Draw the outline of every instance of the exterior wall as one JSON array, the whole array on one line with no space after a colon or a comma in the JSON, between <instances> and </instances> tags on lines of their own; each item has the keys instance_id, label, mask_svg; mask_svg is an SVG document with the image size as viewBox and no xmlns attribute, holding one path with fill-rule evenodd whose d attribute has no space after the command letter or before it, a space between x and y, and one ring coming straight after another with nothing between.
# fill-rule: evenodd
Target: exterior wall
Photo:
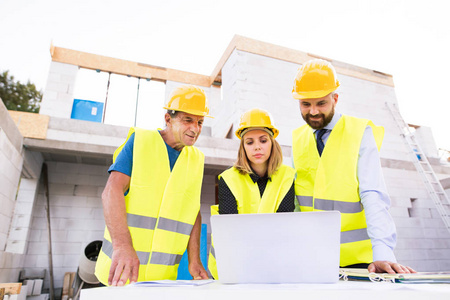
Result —
<instances>
[{"instance_id":1,"label":"exterior wall","mask_svg":"<svg viewBox=\"0 0 450 300\"><path fill-rule=\"evenodd\" d=\"M40 114L42 114L50 116L70 119L73 105L73 94L76 77L79 68L77 66L56 62L51 62L49 74L47 81L47 83L43 97L40 110Z\"/></svg>"},{"instance_id":2,"label":"exterior wall","mask_svg":"<svg viewBox=\"0 0 450 300\"><path fill-rule=\"evenodd\" d=\"M64 272L76 272L81 254L89 243L95 240L101 240L103 236L104 220L101 199L101 194L106 183L108 175L106 166L52 162L47 162L48 171L52 240L54 279L55 289L62 288ZM43 269L48 269L48 237L46 213L45 207L46 201L42 180L41 182L32 220L32 228L29 240L28 250L26 255L24 264L26 272ZM49 278L48 273L44 282L44 289L49 289Z\"/></svg>"},{"instance_id":3,"label":"exterior wall","mask_svg":"<svg viewBox=\"0 0 450 300\"><path fill-rule=\"evenodd\" d=\"M32 213L38 185L40 179L30 179L22 178L21 180L19 189L17 195L17 200L14 213L12 220L6 248L7 252L22 254L25 254L27 247L27 243L30 231Z\"/></svg>"},{"instance_id":4,"label":"exterior wall","mask_svg":"<svg viewBox=\"0 0 450 300\"><path fill-rule=\"evenodd\" d=\"M401 262L407 264L420 271L427 271L448 270L450 267L450 235L437 211L433 202L429 197L423 182L417 172L414 169L410 170L385 168L383 169L391 200L391 207L390 211L396 224L398 239L397 246L395 252L397 259Z\"/></svg>"},{"instance_id":5,"label":"exterior wall","mask_svg":"<svg viewBox=\"0 0 450 300\"><path fill-rule=\"evenodd\" d=\"M423 152L424 152L427 157L438 158L439 156L438 150L434 140L431 128L426 126L421 126L416 129L415 134L416 137L418 142L419 142Z\"/></svg>"},{"instance_id":6,"label":"exterior wall","mask_svg":"<svg viewBox=\"0 0 450 300\"><path fill-rule=\"evenodd\" d=\"M304 123L299 113L298 102L291 97L292 84L298 65L291 63L246 52L235 50L231 55L222 70L222 91L224 100L221 106L221 113L218 117L219 128L212 128L213 136L220 137L224 137L232 124L233 126L232 138L237 139L233 132L238 128L240 116L246 111L252 108L256 107L264 109L271 113L275 121L276 127L281 131L277 139L281 145L291 145L291 130L297 127Z\"/></svg>"},{"instance_id":7,"label":"exterior wall","mask_svg":"<svg viewBox=\"0 0 450 300\"><path fill-rule=\"evenodd\" d=\"M8 113L3 103L0 98L0 192L0 282L13 282L18 280L20 270L24 262L23 253L13 253L6 249L8 238L16 204L16 195L19 183L23 163L22 152L22 144L23 138Z\"/></svg>"},{"instance_id":8,"label":"exterior wall","mask_svg":"<svg viewBox=\"0 0 450 300\"><path fill-rule=\"evenodd\" d=\"M6 248L6 252L14 253L24 255L26 251L31 230L31 222L34 205L37 194L43 160L42 153L24 150L23 155L23 164L22 175L17 193L15 208L10 227Z\"/></svg>"},{"instance_id":9,"label":"exterior wall","mask_svg":"<svg viewBox=\"0 0 450 300\"><path fill-rule=\"evenodd\" d=\"M239 92L235 85L237 84L239 72L236 71L237 65L236 63L238 59L238 51L234 51L228 59L222 70L222 81L221 90L223 98L218 104L217 109L220 113L215 117L216 121L215 126L212 127L212 136L219 138L226 138L227 134L235 119L240 117L236 111L236 104L239 97Z\"/></svg>"}]
</instances>

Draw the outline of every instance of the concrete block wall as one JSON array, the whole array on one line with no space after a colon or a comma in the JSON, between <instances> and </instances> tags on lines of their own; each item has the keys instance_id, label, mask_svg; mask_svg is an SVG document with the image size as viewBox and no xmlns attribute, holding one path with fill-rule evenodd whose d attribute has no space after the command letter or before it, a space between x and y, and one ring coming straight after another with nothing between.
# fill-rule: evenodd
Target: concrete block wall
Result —
<instances>
[{"instance_id":1,"label":"concrete block wall","mask_svg":"<svg viewBox=\"0 0 450 300\"><path fill-rule=\"evenodd\" d=\"M41 170L44 159L42 155L42 153L25 149L24 148L23 159L24 157L24 162L22 172L22 177L25 178L29 179L34 178L40 178Z\"/></svg>"},{"instance_id":2,"label":"concrete block wall","mask_svg":"<svg viewBox=\"0 0 450 300\"><path fill-rule=\"evenodd\" d=\"M23 138L14 123L2 101L0 99L0 193L0 282L12 282L17 281L20 269L23 264L23 255L9 252L6 248L8 238L16 204L16 196L20 178L23 163L22 150L22 146Z\"/></svg>"},{"instance_id":3,"label":"concrete block wall","mask_svg":"<svg viewBox=\"0 0 450 300\"><path fill-rule=\"evenodd\" d=\"M242 82L245 82L246 78L245 70L243 67L242 61L246 55L240 51L234 51L227 61L222 70L222 80L223 98L222 113L220 117L224 120L220 122L224 128L221 130L223 131L222 136L228 132L231 125L231 133L229 137L236 140L234 133L238 126L239 120L244 110L239 108L240 100L242 97Z\"/></svg>"},{"instance_id":4,"label":"concrete block wall","mask_svg":"<svg viewBox=\"0 0 450 300\"><path fill-rule=\"evenodd\" d=\"M27 247L28 238L31 231L31 226L32 214L38 188L39 180L38 178L30 179L22 178L20 184L14 214L11 225L6 248L7 252L22 254L25 254Z\"/></svg>"},{"instance_id":5,"label":"concrete block wall","mask_svg":"<svg viewBox=\"0 0 450 300\"><path fill-rule=\"evenodd\" d=\"M380 157L390 159L405 160L405 155L409 150L403 139L400 135L401 133L397 124L387 106L386 103L393 104L398 108L398 104L396 99L394 86L392 87L369 81L340 74L338 76L341 86L338 88L339 98L336 108L341 113L372 120L375 125L379 126L383 126L385 130L385 134L382 146L380 152Z\"/></svg>"},{"instance_id":6,"label":"concrete block wall","mask_svg":"<svg viewBox=\"0 0 450 300\"><path fill-rule=\"evenodd\" d=\"M221 113L214 117L216 121L212 129L212 136L219 138L226 138L231 128L231 133L230 137L234 139L234 132L236 129L236 124L232 129L233 124L239 121L240 116L236 106L240 96L240 90L238 87L239 81L243 79L242 72L238 72L240 67L238 63L240 51L234 51L227 60L222 69L222 83L221 88L222 96L222 100L219 104L217 109Z\"/></svg>"},{"instance_id":7,"label":"concrete block wall","mask_svg":"<svg viewBox=\"0 0 450 300\"><path fill-rule=\"evenodd\" d=\"M27 248L28 239L31 229L31 223L32 213L38 189L39 180L43 161L43 157L41 153L23 149L23 162L22 175L17 193L15 207L11 222L6 248L6 252L24 255Z\"/></svg>"},{"instance_id":8,"label":"concrete block wall","mask_svg":"<svg viewBox=\"0 0 450 300\"><path fill-rule=\"evenodd\" d=\"M16 199L17 188L19 183L23 160L22 156L18 149L15 148L4 131L0 129L0 166L1 164L0 173L0 200L2 209L0 211L0 249L4 249L6 244L6 239L8 234L12 216L13 215Z\"/></svg>"},{"instance_id":9,"label":"concrete block wall","mask_svg":"<svg viewBox=\"0 0 450 300\"><path fill-rule=\"evenodd\" d=\"M102 239L105 225L101 200L101 194L108 178L107 167L102 166L56 162L47 162L48 168L50 208L52 236L52 244L55 288L62 288L64 272L76 272L80 258L86 246L92 241ZM45 206L46 200L43 183L41 181L33 215L28 248L24 264L25 268L31 270L48 269L48 239L47 222ZM44 283L44 289L49 289L49 280L48 275Z\"/></svg>"},{"instance_id":10,"label":"concrete block wall","mask_svg":"<svg viewBox=\"0 0 450 300\"><path fill-rule=\"evenodd\" d=\"M298 102L291 97L292 85L298 66L297 64L287 62L246 52L235 50L225 64L222 70L222 85L224 101L224 110L222 110L221 120L220 124L233 124L233 139L234 137L234 132L239 125L240 116L246 111L256 107L264 109L270 112L274 119L276 127L281 131L277 139L281 145L291 145L291 131L305 122L301 119Z\"/></svg>"},{"instance_id":11,"label":"concrete block wall","mask_svg":"<svg viewBox=\"0 0 450 300\"><path fill-rule=\"evenodd\" d=\"M419 143L422 150L425 154L428 157L439 158L438 148L437 148L432 132L431 128L426 126L421 126L418 128L416 128L415 133L416 138Z\"/></svg>"},{"instance_id":12,"label":"concrete block wall","mask_svg":"<svg viewBox=\"0 0 450 300\"><path fill-rule=\"evenodd\" d=\"M397 259L402 263L407 264L420 271L442 271L450 269L450 233L446 228L432 201L429 197L425 187L418 173L413 169L409 170L401 169L384 168L383 170L386 183L391 199L391 205L390 212L394 219L397 229L397 245L395 252Z\"/></svg>"},{"instance_id":13,"label":"concrete block wall","mask_svg":"<svg viewBox=\"0 0 450 300\"><path fill-rule=\"evenodd\" d=\"M78 66L71 65L52 61L51 64L44 95L41 103L40 114L42 114L50 116L70 119L73 103L73 93L77 74L79 69Z\"/></svg>"},{"instance_id":14,"label":"concrete block wall","mask_svg":"<svg viewBox=\"0 0 450 300\"><path fill-rule=\"evenodd\" d=\"M93 122L73 119L51 118L50 120L46 138L48 140L63 141L82 144L95 145L102 147L108 146L117 147L125 141L129 128L129 127L114 126Z\"/></svg>"}]
</instances>

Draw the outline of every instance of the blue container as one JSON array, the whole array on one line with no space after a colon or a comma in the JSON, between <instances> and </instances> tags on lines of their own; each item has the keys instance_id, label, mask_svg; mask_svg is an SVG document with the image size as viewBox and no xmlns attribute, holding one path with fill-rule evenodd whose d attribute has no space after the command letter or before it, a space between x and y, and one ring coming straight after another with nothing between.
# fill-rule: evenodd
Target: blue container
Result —
<instances>
[{"instance_id":1,"label":"blue container","mask_svg":"<svg viewBox=\"0 0 450 300\"><path fill-rule=\"evenodd\" d=\"M78 99L74 99L72 111L71 116L72 119L76 119L97 122L102 122L102 119L104 103L94 101Z\"/></svg>"},{"instance_id":2,"label":"blue container","mask_svg":"<svg viewBox=\"0 0 450 300\"><path fill-rule=\"evenodd\" d=\"M207 224L202 224L201 228L200 245L200 259L206 271L207 269ZM178 270L177 280L189 280L193 279L189 272L188 267L188 263L187 250L186 250L182 257L182 258L179 265Z\"/></svg>"}]
</instances>

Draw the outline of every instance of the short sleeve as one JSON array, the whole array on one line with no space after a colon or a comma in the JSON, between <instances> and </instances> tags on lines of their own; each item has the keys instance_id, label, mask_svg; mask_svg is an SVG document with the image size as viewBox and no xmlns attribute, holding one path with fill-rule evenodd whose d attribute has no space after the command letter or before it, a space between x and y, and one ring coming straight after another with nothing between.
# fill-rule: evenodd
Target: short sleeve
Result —
<instances>
[{"instance_id":1,"label":"short sleeve","mask_svg":"<svg viewBox=\"0 0 450 300\"><path fill-rule=\"evenodd\" d=\"M121 151L117 156L115 161L110 167L108 170L109 174L113 171L117 171L122 173L131 177L133 161L133 154L134 140L135 134L133 133L127 141Z\"/></svg>"}]
</instances>

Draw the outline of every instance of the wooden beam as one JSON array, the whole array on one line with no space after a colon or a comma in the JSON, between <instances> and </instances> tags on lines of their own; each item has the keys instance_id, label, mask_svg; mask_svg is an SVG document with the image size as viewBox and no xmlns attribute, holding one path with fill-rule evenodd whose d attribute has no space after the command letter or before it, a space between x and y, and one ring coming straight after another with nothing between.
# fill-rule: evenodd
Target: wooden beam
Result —
<instances>
[{"instance_id":1,"label":"wooden beam","mask_svg":"<svg viewBox=\"0 0 450 300\"><path fill-rule=\"evenodd\" d=\"M209 87L215 82L221 82L221 71L224 65L234 50L238 50L298 64L302 64L307 61L314 58L322 58L331 62L335 68L337 73L394 87L393 76L381 72L360 67L308 53L256 40L237 35L235 35L230 43L210 76L203 75L172 69L114 58L58 47L51 45L50 50L53 61L70 64L89 69L142 78L149 78L153 80L166 82L167 80Z\"/></svg>"},{"instance_id":2,"label":"wooden beam","mask_svg":"<svg viewBox=\"0 0 450 300\"><path fill-rule=\"evenodd\" d=\"M5 295L9 295L20 294L22 283L0 283L0 289L4 289L4 293Z\"/></svg>"},{"instance_id":3,"label":"wooden beam","mask_svg":"<svg viewBox=\"0 0 450 300\"><path fill-rule=\"evenodd\" d=\"M75 65L83 68L108 72L116 74L155 80L164 82L168 80L173 81L192 84L207 87L211 86L211 80L210 76L203 75L172 69L166 68L135 62L114 58L64 48L56 47L52 45L50 51L53 61L58 62Z\"/></svg>"}]
</instances>

